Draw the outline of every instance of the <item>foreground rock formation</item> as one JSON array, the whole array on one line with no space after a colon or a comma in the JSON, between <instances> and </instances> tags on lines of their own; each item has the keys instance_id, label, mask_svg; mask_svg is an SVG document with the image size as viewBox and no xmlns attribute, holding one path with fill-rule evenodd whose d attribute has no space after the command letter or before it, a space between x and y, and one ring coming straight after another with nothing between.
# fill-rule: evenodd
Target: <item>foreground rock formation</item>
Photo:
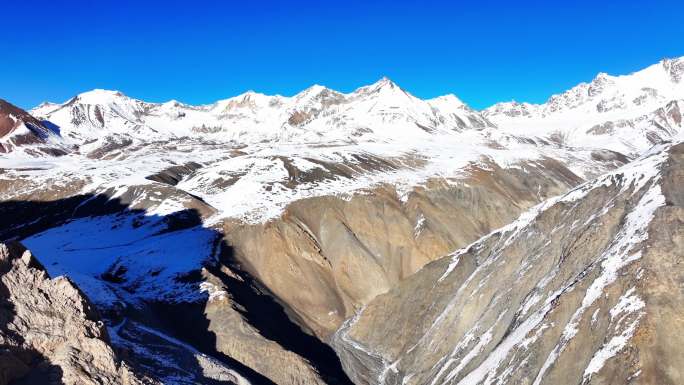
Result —
<instances>
[{"instance_id":1,"label":"foreground rock formation","mask_svg":"<svg viewBox=\"0 0 684 385\"><path fill-rule=\"evenodd\" d=\"M333 342L349 375L356 384L566 384L570 383L615 384L638 383L678 384L684 380L684 339L679 331L684 327L682 284L684 277L682 262L684 246L684 143L672 147L661 146L639 160L533 208L511 224L450 255L431 263L386 294L377 297L337 332Z\"/></svg>"},{"instance_id":2,"label":"foreground rock formation","mask_svg":"<svg viewBox=\"0 0 684 385\"><path fill-rule=\"evenodd\" d=\"M104 323L100 319L97 312L76 286L66 277L51 279L29 251L19 244L0 244L0 384L131 384L154 384L154 381L136 376L129 367L117 358L111 346Z\"/></svg>"}]
</instances>

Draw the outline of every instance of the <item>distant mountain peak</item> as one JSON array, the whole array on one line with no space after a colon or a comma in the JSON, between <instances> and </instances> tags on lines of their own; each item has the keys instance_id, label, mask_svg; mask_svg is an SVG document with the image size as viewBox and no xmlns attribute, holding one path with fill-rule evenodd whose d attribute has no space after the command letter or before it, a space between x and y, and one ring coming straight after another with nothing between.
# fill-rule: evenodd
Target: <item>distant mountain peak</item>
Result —
<instances>
[{"instance_id":1,"label":"distant mountain peak","mask_svg":"<svg viewBox=\"0 0 684 385\"><path fill-rule=\"evenodd\" d=\"M385 76L383 76L375 83L372 85L376 88L388 88L386 87L393 88L400 88L396 83L389 78Z\"/></svg>"},{"instance_id":2,"label":"distant mountain peak","mask_svg":"<svg viewBox=\"0 0 684 385\"><path fill-rule=\"evenodd\" d=\"M448 94L439 96L432 99L426 100L430 103L438 103L443 104L441 103L457 106L466 106L466 104L455 95L451 93Z\"/></svg>"},{"instance_id":3,"label":"distant mountain peak","mask_svg":"<svg viewBox=\"0 0 684 385\"><path fill-rule=\"evenodd\" d=\"M94 89L89 91L84 92L77 95L72 99L72 102L79 102L85 104L98 105L107 105L117 101L121 99L130 99L121 92L116 90Z\"/></svg>"},{"instance_id":4,"label":"distant mountain peak","mask_svg":"<svg viewBox=\"0 0 684 385\"><path fill-rule=\"evenodd\" d=\"M316 84L315 84L311 86L302 91L298 94L317 94L326 90L330 90L328 88L322 85Z\"/></svg>"},{"instance_id":5,"label":"distant mountain peak","mask_svg":"<svg viewBox=\"0 0 684 385\"><path fill-rule=\"evenodd\" d=\"M305 99L314 98L322 94L330 92L335 93L337 92L319 84L314 84L293 96L293 99L297 100L301 100Z\"/></svg>"},{"instance_id":6,"label":"distant mountain peak","mask_svg":"<svg viewBox=\"0 0 684 385\"><path fill-rule=\"evenodd\" d=\"M402 89L394 82L384 75L383 77L376 82L366 86L358 88L354 93L359 94L368 94L377 93L386 90L398 90L407 93Z\"/></svg>"},{"instance_id":7,"label":"distant mountain peak","mask_svg":"<svg viewBox=\"0 0 684 385\"><path fill-rule=\"evenodd\" d=\"M51 102L44 101L37 106L34 108L49 108L59 106L59 104Z\"/></svg>"},{"instance_id":8,"label":"distant mountain peak","mask_svg":"<svg viewBox=\"0 0 684 385\"><path fill-rule=\"evenodd\" d=\"M185 106L185 104L174 99L172 99L168 101L163 103L163 105L168 106L178 107Z\"/></svg>"}]
</instances>

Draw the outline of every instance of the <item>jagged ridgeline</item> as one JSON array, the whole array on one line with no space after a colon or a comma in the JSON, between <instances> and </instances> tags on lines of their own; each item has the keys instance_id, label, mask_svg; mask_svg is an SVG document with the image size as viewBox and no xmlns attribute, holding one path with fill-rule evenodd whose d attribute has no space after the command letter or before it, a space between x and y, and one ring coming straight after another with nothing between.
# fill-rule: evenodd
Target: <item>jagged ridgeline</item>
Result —
<instances>
[{"instance_id":1,"label":"jagged ridgeline","mask_svg":"<svg viewBox=\"0 0 684 385\"><path fill-rule=\"evenodd\" d=\"M4 242L4 304L0 329L0 384L39 378L61 383L269 384L450 384L681 383L684 361L677 332L681 328L682 188L682 118L684 59L664 60L632 75L600 75L540 104L505 102L477 112L452 95L422 101L386 78L346 94L316 85L293 96L272 96L251 92L207 105L144 102L115 91L93 90L61 103L45 103L27 112L3 100L0 104L0 241ZM24 246L35 256L22 258Z\"/></svg>"}]
</instances>

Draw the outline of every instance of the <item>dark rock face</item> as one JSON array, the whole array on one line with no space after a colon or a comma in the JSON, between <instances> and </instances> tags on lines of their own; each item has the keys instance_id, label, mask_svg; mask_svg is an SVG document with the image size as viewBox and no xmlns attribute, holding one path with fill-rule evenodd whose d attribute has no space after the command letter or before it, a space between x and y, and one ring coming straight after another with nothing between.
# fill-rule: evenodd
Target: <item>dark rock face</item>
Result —
<instances>
[{"instance_id":1,"label":"dark rock face","mask_svg":"<svg viewBox=\"0 0 684 385\"><path fill-rule=\"evenodd\" d=\"M183 178L191 174L196 170L202 167L201 165L195 162L190 162L183 165L179 165L171 166L155 174L148 176L147 179L166 184L173 186L177 185Z\"/></svg>"}]
</instances>

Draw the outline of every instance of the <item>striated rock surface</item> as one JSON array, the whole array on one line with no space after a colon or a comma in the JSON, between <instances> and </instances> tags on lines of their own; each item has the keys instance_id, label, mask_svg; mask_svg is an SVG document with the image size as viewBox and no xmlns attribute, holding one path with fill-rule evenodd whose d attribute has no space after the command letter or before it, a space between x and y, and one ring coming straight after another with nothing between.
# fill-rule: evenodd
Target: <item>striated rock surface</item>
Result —
<instances>
[{"instance_id":1,"label":"striated rock surface","mask_svg":"<svg viewBox=\"0 0 684 385\"><path fill-rule=\"evenodd\" d=\"M659 146L638 160L533 208L511 224L450 255L429 264L388 293L377 297L336 333L332 341L347 372L356 384L615 384L638 383L679 384L684 378L684 341L682 337L684 298L682 294L684 246L684 144Z\"/></svg>"},{"instance_id":2,"label":"striated rock surface","mask_svg":"<svg viewBox=\"0 0 684 385\"><path fill-rule=\"evenodd\" d=\"M136 376L129 367L118 359L111 347L105 326L88 300L68 278L62 277L51 279L30 252L17 243L0 245L0 384L153 384L151 380Z\"/></svg>"},{"instance_id":3,"label":"striated rock surface","mask_svg":"<svg viewBox=\"0 0 684 385\"><path fill-rule=\"evenodd\" d=\"M376 296L387 291L431 261L450 251L469 244L481 236L515 219L521 212L548 197L557 195L580 183L581 179L556 161L527 164L525 170L504 170L491 164L488 169L474 167L460 180L432 180L401 198L392 186L384 186L346 200L334 197L312 198L293 202L279 219L258 225L237 224L229 222L224 225L225 239L235 249L236 257L250 273L262 282L295 313L295 319L325 340L349 317Z\"/></svg>"}]
</instances>

